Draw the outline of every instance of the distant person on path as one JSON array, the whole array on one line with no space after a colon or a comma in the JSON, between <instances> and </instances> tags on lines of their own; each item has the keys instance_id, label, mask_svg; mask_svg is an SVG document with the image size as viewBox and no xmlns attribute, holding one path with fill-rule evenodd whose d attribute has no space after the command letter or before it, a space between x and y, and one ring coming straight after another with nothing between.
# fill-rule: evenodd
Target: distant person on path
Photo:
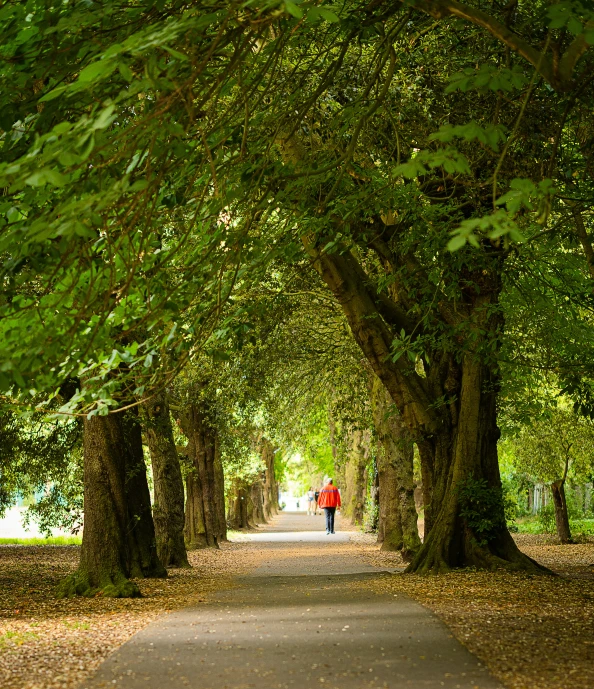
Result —
<instances>
[{"instance_id":1,"label":"distant person on path","mask_svg":"<svg viewBox=\"0 0 594 689\"><path fill-rule=\"evenodd\" d=\"M320 491L318 503L320 507L324 509L326 518L326 531L327 535L335 533L334 528L334 521L336 509L341 507L341 499L339 490L333 485L333 479L327 478L325 487Z\"/></svg>"},{"instance_id":2,"label":"distant person on path","mask_svg":"<svg viewBox=\"0 0 594 689\"><path fill-rule=\"evenodd\" d=\"M315 502L314 514L317 515L317 510L319 506L319 499L320 491L318 490L316 490L314 494Z\"/></svg>"},{"instance_id":3,"label":"distant person on path","mask_svg":"<svg viewBox=\"0 0 594 689\"><path fill-rule=\"evenodd\" d=\"M310 485L310 487L307 494L307 501L308 499L307 508L307 515L312 515L314 514L315 504L314 505L315 498L315 494L312 487Z\"/></svg>"}]
</instances>

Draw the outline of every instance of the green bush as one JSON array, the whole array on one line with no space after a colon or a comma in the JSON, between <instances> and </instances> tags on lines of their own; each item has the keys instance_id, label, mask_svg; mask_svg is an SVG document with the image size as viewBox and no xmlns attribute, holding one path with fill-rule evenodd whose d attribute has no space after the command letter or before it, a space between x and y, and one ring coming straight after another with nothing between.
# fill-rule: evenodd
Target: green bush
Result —
<instances>
[{"instance_id":1,"label":"green bush","mask_svg":"<svg viewBox=\"0 0 594 689\"><path fill-rule=\"evenodd\" d=\"M537 520L541 529L541 533L550 534L554 534L556 531L555 512L552 504L548 504L547 506L541 508L537 515Z\"/></svg>"},{"instance_id":2,"label":"green bush","mask_svg":"<svg viewBox=\"0 0 594 689\"><path fill-rule=\"evenodd\" d=\"M502 489L488 485L486 479L476 479L472 477L464 480L458 486L458 491L461 509L459 514L465 521L467 526L472 532L478 544L484 546L496 536L498 532L505 523L505 503Z\"/></svg>"},{"instance_id":3,"label":"green bush","mask_svg":"<svg viewBox=\"0 0 594 689\"><path fill-rule=\"evenodd\" d=\"M594 519L575 519L570 521L570 528L573 536L577 538L581 536L584 537L594 536Z\"/></svg>"}]
</instances>

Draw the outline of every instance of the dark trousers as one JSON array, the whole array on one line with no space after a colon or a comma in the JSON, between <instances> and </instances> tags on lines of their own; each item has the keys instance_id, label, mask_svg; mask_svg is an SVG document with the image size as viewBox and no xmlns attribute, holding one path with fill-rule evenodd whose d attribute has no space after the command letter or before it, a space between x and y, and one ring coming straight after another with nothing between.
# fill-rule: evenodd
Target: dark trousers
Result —
<instances>
[{"instance_id":1,"label":"dark trousers","mask_svg":"<svg viewBox=\"0 0 594 689\"><path fill-rule=\"evenodd\" d=\"M326 522L326 531L334 534L334 523L336 507L324 507Z\"/></svg>"}]
</instances>

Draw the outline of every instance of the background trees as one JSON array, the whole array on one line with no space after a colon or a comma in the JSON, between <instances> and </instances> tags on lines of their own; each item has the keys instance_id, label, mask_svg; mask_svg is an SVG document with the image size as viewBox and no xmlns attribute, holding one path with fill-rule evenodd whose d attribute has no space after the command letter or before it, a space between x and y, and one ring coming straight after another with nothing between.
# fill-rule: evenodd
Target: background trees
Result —
<instances>
[{"instance_id":1,"label":"background trees","mask_svg":"<svg viewBox=\"0 0 594 689\"><path fill-rule=\"evenodd\" d=\"M303 2L112 4L83 13L69 4L55 7L42 1L14 4L0 15L7 57L2 68L2 206L1 387L5 394L7 448L16 442L10 419L15 409L84 417L84 472L88 511L80 579L86 589L117 587L127 593L130 572L162 573L161 563L184 564L180 476L191 499L185 513L186 542L214 547L225 538L223 480L252 495L254 519L266 518L265 494L271 506L269 445L261 458L264 437L276 448L298 449L312 466L307 478L333 471L347 486L346 512L360 522L370 484L379 483L380 537L412 556L410 571L443 571L462 565L538 569L516 547L506 528L497 450L502 418L517 428L535 420L529 410L563 389L582 415L591 413L592 208L592 11L584 4L515 3L486 10L476 2L345 3L332 8ZM474 528L461 488L475 482L494 512L487 535ZM411 444L417 445L422 481L425 538L421 545L415 535ZM154 463L157 529L153 534L137 407ZM95 499L98 535L102 518L113 525L109 557L89 527ZM144 555L124 536L129 519L136 520ZM165 412L171 394L174 426ZM233 522L249 524L248 513Z\"/></svg>"}]
</instances>

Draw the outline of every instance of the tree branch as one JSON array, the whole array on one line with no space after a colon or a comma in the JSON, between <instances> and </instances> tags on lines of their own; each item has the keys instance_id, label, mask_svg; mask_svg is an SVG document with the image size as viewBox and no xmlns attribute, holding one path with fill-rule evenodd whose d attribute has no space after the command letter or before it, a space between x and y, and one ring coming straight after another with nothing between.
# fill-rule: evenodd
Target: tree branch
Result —
<instances>
[{"instance_id":1,"label":"tree branch","mask_svg":"<svg viewBox=\"0 0 594 689\"><path fill-rule=\"evenodd\" d=\"M547 56L494 17L482 11L455 0L413 0L409 3L416 9L440 20L448 16L454 16L486 29L493 36L529 62L546 81L558 91L570 91L573 85L573 74L576 64L589 48L582 34L574 39L560 60L556 70L552 58Z\"/></svg>"}]
</instances>

